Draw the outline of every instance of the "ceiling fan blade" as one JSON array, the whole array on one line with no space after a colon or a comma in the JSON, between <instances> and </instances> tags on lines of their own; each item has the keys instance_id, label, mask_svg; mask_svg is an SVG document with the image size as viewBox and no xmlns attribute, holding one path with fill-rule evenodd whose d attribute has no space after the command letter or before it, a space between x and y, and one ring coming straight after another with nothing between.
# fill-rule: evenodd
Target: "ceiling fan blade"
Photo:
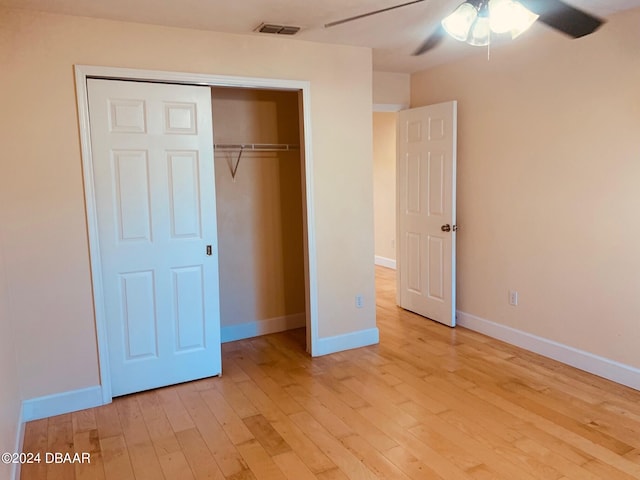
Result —
<instances>
[{"instance_id":1,"label":"ceiling fan blade","mask_svg":"<svg viewBox=\"0 0 640 480\"><path fill-rule=\"evenodd\" d=\"M574 38L578 38L592 33L598 29L605 21L579 9L567 4L560 0L518 0L528 9L540 16L538 20L547 25Z\"/></svg>"},{"instance_id":2,"label":"ceiling fan blade","mask_svg":"<svg viewBox=\"0 0 640 480\"><path fill-rule=\"evenodd\" d=\"M417 56L421 55L434 48L440 44L444 38L445 32L441 24L438 24L438 28L430 35L426 38L423 42L412 54L413 56Z\"/></svg>"},{"instance_id":3,"label":"ceiling fan blade","mask_svg":"<svg viewBox=\"0 0 640 480\"><path fill-rule=\"evenodd\" d=\"M414 0L405 3L381 9L354 16L325 24L324 27L327 28L335 26L370 16L385 12L407 6L425 1L426 0Z\"/></svg>"}]
</instances>

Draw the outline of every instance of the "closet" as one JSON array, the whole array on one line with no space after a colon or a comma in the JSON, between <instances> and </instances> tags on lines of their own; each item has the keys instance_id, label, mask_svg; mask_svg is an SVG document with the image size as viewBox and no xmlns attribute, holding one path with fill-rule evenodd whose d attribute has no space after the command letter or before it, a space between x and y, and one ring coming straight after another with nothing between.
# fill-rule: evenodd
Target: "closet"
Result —
<instances>
[{"instance_id":1,"label":"closet","mask_svg":"<svg viewBox=\"0 0 640 480\"><path fill-rule=\"evenodd\" d=\"M217 218L218 224L221 341L226 342L306 326L304 225L303 216L304 182L302 176L299 93L294 91L253 89L233 87L211 87L211 98L213 124Z\"/></svg>"},{"instance_id":2,"label":"closet","mask_svg":"<svg viewBox=\"0 0 640 480\"><path fill-rule=\"evenodd\" d=\"M246 87L247 79L210 77L204 86L200 76L187 83L183 74L133 72L103 67L84 67L77 84L82 140L96 326L104 402L111 401L111 397L221 374L221 343L313 325L313 280L316 274L307 247L307 199L303 129L306 84L284 81L263 81L272 88ZM307 349L311 351L314 328L305 328ZM298 336L300 349L305 349L302 335Z\"/></svg>"}]
</instances>

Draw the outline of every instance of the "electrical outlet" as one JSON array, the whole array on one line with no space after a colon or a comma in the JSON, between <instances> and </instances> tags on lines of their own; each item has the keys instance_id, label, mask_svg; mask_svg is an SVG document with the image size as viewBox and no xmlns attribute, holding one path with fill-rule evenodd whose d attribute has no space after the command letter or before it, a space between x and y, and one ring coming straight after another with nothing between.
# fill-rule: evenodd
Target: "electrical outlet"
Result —
<instances>
[{"instance_id":1,"label":"electrical outlet","mask_svg":"<svg viewBox=\"0 0 640 480\"><path fill-rule=\"evenodd\" d=\"M514 290L509 290L509 304L513 306L517 306L518 304L518 292Z\"/></svg>"},{"instance_id":2,"label":"electrical outlet","mask_svg":"<svg viewBox=\"0 0 640 480\"><path fill-rule=\"evenodd\" d=\"M355 304L356 308L363 308L364 304L363 295L358 294L358 295L355 296Z\"/></svg>"}]
</instances>

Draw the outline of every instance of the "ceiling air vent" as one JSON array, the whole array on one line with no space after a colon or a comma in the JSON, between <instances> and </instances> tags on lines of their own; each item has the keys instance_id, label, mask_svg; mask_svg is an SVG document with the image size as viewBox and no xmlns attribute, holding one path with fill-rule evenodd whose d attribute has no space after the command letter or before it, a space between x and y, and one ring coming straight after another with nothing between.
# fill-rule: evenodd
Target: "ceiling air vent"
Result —
<instances>
[{"instance_id":1,"label":"ceiling air vent","mask_svg":"<svg viewBox=\"0 0 640 480\"><path fill-rule=\"evenodd\" d=\"M300 27L294 26L289 26L273 24L262 23L254 30L257 32L270 34L293 35L297 33L300 29Z\"/></svg>"}]
</instances>

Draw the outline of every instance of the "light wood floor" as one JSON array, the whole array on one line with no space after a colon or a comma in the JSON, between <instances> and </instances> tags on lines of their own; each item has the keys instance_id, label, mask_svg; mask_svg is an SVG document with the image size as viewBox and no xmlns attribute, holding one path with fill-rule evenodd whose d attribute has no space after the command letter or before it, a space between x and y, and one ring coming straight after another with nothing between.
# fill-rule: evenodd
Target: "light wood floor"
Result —
<instances>
[{"instance_id":1,"label":"light wood floor","mask_svg":"<svg viewBox=\"0 0 640 480\"><path fill-rule=\"evenodd\" d=\"M378 268L378 323L381 334L380 345L313 359L304 354L304 330L296 330L223 345L223 376L115 399L111 405L28 423L24 451L92 452L90 465L25 465L21 476L25 480L138 479L320 480L368 479L521 480L544 479L640 479L640 393L461 328L450 329L396 308L394 298L394 271Z\"/></svg>"}]
</instances>

